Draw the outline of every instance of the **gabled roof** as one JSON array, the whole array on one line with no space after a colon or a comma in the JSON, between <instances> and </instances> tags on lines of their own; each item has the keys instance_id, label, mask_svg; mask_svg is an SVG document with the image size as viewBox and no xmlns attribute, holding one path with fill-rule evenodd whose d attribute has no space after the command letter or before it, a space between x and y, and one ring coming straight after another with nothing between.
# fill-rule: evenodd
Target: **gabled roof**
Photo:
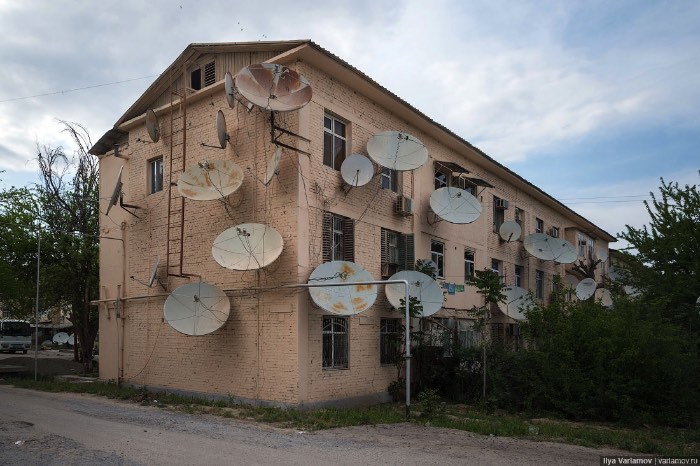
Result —
<instances>
[{"instance_id":1,"label":"gabled roof","mask_svg":"<svg viewBox=\"0 0 700 466\"><path fill-rule=\"evenodd\" d=\"M542 202L557 210L563 211L567 216L584 226L583 230L590 235L611 242L617 241L615 237L594 224L519 175L497 161L458 135L429 117L400 97L379 84L366 74L310 40L289 41L243 42L233 43L206 43L190 44L125 113L115 124L113 129L107 132L93 147L89 152L94 155L102 155L111 150L116 139L126 134L119 126L123 123L145 113L149 104L169 87L171 82L170 71L178 72L186 64L206 54L238 52L280 52L275 58L275 62L286 63L297 60L302 60L322 70L344 84L360 92L381 106L396 113L400 112L407 122L435 137L439 141L464 156L466 148L481 156L469 160L490 171L503 173L503 178L517 186L530 192Z\"/></svg>"}]
</instances>

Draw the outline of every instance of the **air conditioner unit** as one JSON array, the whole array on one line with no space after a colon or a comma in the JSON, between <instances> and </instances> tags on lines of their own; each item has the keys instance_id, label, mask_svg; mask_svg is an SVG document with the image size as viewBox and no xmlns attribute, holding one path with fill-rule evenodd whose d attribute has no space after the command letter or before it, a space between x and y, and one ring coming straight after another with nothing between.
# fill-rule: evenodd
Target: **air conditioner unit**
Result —
<instances>
[{"instance_id":1,"label":"air conditioner unit","mask_svg":"<svg viewBox=\"0 0 700 466\"><path fill-rule=\"evenodd\" d=\"M496 209L503 210L504 210L508 209L509 205L509 201L504 199L497 199L496 202Z\"/></svg>"},{"instance_id":2,"label":"air conditioner unit","mask_svg":"<svg viewBox=\"0 0 700 466\"><path fill-rule=\"evenodd\" d=\"M556 238L560 237L559 236L559 229L554 227L551 227L549 231L549 236Z\"/></svg>"},{"instance_id":3,"label":"air conditioner unit","mask_svg":"<svg viewBox=\"0 0 700 466\"><path fill-rule=\"evenodd\" d=\"M414 211L413 210L413 204L412 199L404 196L399 196L396 201L395 212L404 216L408 216L413 215Z\"/></svg>"}]
</instances>

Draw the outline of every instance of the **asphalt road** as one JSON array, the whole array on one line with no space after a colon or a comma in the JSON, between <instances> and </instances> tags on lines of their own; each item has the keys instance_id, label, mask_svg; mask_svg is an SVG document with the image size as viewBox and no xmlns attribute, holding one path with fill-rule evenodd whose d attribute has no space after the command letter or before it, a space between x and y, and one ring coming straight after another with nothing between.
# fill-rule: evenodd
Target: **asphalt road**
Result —
<instances>
[{"instance_id":1,"label":"asphalt road","mask_svg":"<svg viewBox=\"0 0 700 466\"><path fill-rule=\"evenodd\" d=\"M409 424L352 427L309 433L206 415L192 415L87 395L39 392L0 385L0 465L180 465L259 464L263 465L394 464L478 464L597 465L601 454L620 454L615 451L477 435L455 430L422 427Z\"/></svg>"}]
</instances>

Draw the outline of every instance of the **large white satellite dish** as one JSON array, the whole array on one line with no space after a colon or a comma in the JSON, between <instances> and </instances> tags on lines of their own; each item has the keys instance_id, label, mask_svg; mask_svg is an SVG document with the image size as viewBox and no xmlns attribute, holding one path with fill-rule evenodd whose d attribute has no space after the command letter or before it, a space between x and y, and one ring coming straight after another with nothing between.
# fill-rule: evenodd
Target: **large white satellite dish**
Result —
<instances>
[{"instance_id":1,"label":"large white satellite dish","mask_svg":"<svg viewBox=\"0 0 700 466\"><path fill-rule=\"evenodd\" d=\"M594 279L590 278L586 278L581 280L576 287L576 295L578 299L583 301L588 299L595 294L596 289L597 285Z\"/></svg>"},{"instance_id":2,"label":"large white satellite dish","mask_svg":"<svg viewBox=\"0 0 700 466\"><path fill-rule=\"evenodd\" d=\"M598 248L595 253L596 258L602 262L606 262L608 258L608 250L603 248Z\"/></svg>"},{"instance_id":3,"label":"large white satellite dish","mask_svg":"<svg viewBox=\"0 0 700 466\"><path fill-rule=\"evenodd\" d=\"M218 110L217 115L216 121L217 137L221 148L225 150L227 143L230 139L227 129L226 122L224 114L222 110Z\"/></svg>"},{"instance_id":4,"label":"large white satellite dish","mask_svg":"<svg viewBox=\"0 0 700 466\"><path fill-rule=\"evenodd\" d=\"M238 72L234 79L234 84L237 90L250 102L269 111L283 112L296 110L306 105L312 99L312 89L308 82L295 71L279 64L264 63L249 65Z\"/></svg>"},{"instance_id":5,"label":"large white satellite dish","mask_svg":"<svg viewBox=\"0 0 700 466\"><path fill-rule=\"evenodd\" d=\"M164 318L175 330L186 335L198 336L211 333L223 326L229 317L230 309L230 302L228 296L216 286L203 282L182 285L173 291L166 300L164 306Z\"/></svg>"},{"instance_id":6,"label":"large white satellite dish","mask_svg":"<svg viewBox=\"0 0 700 466\"><path fill-rule=\"evenodd\" d=\"M528 290L520 287L512 286L508 286L503 291L505 296L505 300L498 303L499 309L507 315L515 320L523 321L527 319L524 313L530 303L528 296Z\"/></svg>"},{"instance_id":7,"label":"large white satellite dish","mask_svg":"<svg viewBox=\"0 0 700 466\"><path fill-rule=\"evenodd\" d=\"M390 280L407 280L409 285L409 296L417 298L423 306L421 317L426 317L434 314L439 311L442 307L444 299L442 291L440 287L436 281L430 277L420 272L414 271L400 271L390 277ZM385 291L387 298L394 308L399 308L401 305L401 300L405 298L405 287L401 284L386 284Z\"/></svg>"},{"instance_id":8,"label":"large white satellite dish","mask_svg":"<svg viewBox=\"0 0 700 466\"><path fill-rule=\"evenodd\" d=\"M566 240L552 237L543 233L534 233L525 237L523 244L526 250L532 255L543 260L552 260L561 263L571 263L575 261L577 257L577 253L574 247Z\"/></svg>"},{"instance_id":9,"label":"large white satellite dish","mask_svg":"<svg viewBox=\"0 0 700 466\"><path fill-rule=\"evenodd\" d=\"M374 304L377 296L377 286L372 284L361 285L318 287L308 288L313 301L327 312L338 315L354 315L364 312ZM332 261L321 264L309 276L309 283L326 283L330 284L339 283L370 282L374 280L370 273L353 262L341 261Z\"/></svg>"},{"instance_id":10,"label":"large white satellite dish","mask_svg":"<svg viewBox=\"0 0 700 466\"><path fill-rule=\"evenodd\" d=\"M160 129L158 119L155 113L151 108L146 111L146 116L145 120L147 131L151 140L154 142L158 142L160 137Z\"/></svg>"},{"instance_id":11,"label":"large white satellite dish","mask_svg":"<svg viewBox=\"0 0 700 466\"><path fill-rule=\"evenodd\" d=\"M517 222L513 221L504 221L499 228L499 235L503 240L507 242L516 241L521 237L522 231L521 226Z\"/></svg>"},{"instance_id":12,"label":"large white satellite dish","mask_svg":"<svg viewBox=\"0 0 700 466\"><path fill-rule=\"evenodd\" d=\"M215 240L212 247L212 254L215 260L223 267L236 270L249 270L262 268L275 261L283 251L283 240L280 234L273 228L262 224L252 223L246 223L229 228L220 234Z\"/></svg>"},{"instance_id":13,"label":"large white satellite dish","mask_svg":"<svg viewBox=\"0 0 700 466\"><path fill-rule=\"evenodd\" d=\"M212 200L221 198L229 195L239 189L242 184L244 176L243 170L234 162L230 160L217 160L210 162L201 162L190 167L181 174L177 182L178 190L182 196L195 200Z\"/></svg>"},{"instance_id":14,"label":"large white satellite dish","mask_svg":"<svg viewBox=\"0 0 700 466\"><path fill-rule=\"evenodd\" d=\"M601 288L596 290L595 294L596 296L596 300L601 302L602 305L606 307L612 307L613 303L611 293L608 289Z\"/></svg>"},{"instance_id":15,"label":"large white satellite dish","mask_svg":"<svg viewBox=\"0 0 700 466\"><path fill-rule=\"evenodd\" d=\"M340 169L343 180L350 186L355 187L364 186L370 182L374 175L374 167L370 159L363 155L359 154L352 154L343 161Z\"/></svg>"},{"instance_id":16,"label":"large white satellite dish","mask_svg":"<svg viewBox=\"0 0 700 466\"><path fill-rule=\"evenodd\" d=\"M53 343L60 344L64 344L68 343L70 337L68 333L63 332L59 332L54 335L52 339Z\"/></svg>"},{"instance_id":17,"label":"large white satellite dish","mask_svg":"<svg viewBox=\"0 0 700 466\"><path fill-rule=\"evenodd\" d=\"M451 223L460 224L466 224L474 222L481 215L482 207L480 203L473 195L466 191L455 187L444 187L433 191L430 197L430 205L433 212L441 218Z\"/></svg>"},{"instance_id":18,"label":"large white satellite dish","mask_svg":"<svg viewBox=\"0 0 700 466\"><path fill-rule=\"evenodd\" d=\"M282 147L278 146L269 158L268 160L265 179L264 184L268 185L274 176L277 173L278 167L282 157Z\"/></svg>"},{"instance_id":19,"label":"large white satellite dish","mask_svg":"<svg viewBox=\"0 0 700 466\"><path fill-rule=\"evenodd\" d=\"M113 189L108 206L107 207L106 215L109 215L111 208L117 204L121 195L123 184L122 182L123 164L120 168L116 183Z\"/></svg>"},{"instance_id":20,"label":"large white satellite dish","mask_svg":"<svg viewBox=\"0 0 700 466\"><path fill-rule=\"evenodd\" d=\"M423 143L412 135L406 133L395 131L388 131L375 134L369 140L367 144L367 150L370 158L380 165L384 167L399 171L407 171L416 169L423 165L428 159L428 153L427 149Z\"/></svg>"}]
</instances>

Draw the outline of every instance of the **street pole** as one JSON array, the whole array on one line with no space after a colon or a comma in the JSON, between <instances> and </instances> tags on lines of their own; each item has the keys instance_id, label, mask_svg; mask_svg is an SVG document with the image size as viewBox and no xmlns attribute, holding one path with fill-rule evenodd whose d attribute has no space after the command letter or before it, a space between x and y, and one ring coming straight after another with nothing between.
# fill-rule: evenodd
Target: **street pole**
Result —
<instances>
[{"instance_id":1,"label":"street pole","mask_svg":"<svg viewBox=\"0 0 700 466\"><path fill-rule=\"evenodd\" d=\"M34 380L37 381L38 377L38 323L39 307L40 279L40 264L41 242L41 230L39 227L37 230L37 235L38 239L37 244L37 261L36 284L35 316L35 344L34 367Z\"/></svg>"}]
</instances>

